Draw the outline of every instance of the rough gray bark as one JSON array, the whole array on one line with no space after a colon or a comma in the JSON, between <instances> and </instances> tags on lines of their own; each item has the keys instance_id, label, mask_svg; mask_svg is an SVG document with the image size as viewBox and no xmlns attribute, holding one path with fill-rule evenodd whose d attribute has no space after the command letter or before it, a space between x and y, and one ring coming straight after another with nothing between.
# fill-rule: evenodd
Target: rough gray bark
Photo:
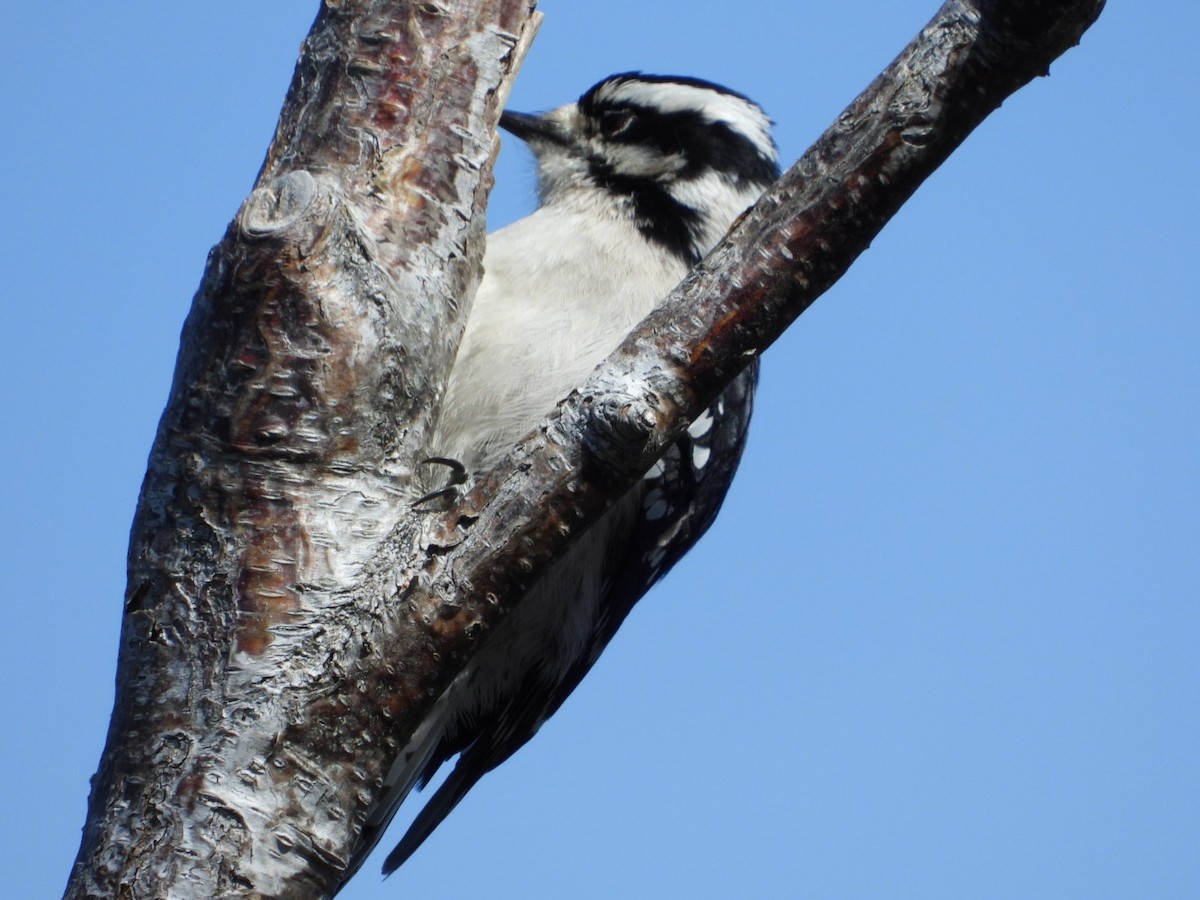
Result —
<instances>
[{"instance_id":1,"label":"rough gray bark","mask_svg":"<svg viewBox=\"0 0 1200 900\"><path fill-rule=\"evenodd\" d=\"M987 114L1074 44L1103 8L1103 0L952 0L671 298L495 472L484 474L457 508L442 514L413 513L414 478L478 268L497 94L532 8L526 0L412 4L369 0L326 2L304 47L277 133L254 191L213 253L184 332L172 393L153 449L132 535L117 701L68 896L325 897L335 884L390 758L467 656L535 578L742 368L843 273L900 205Z\"/></svg>"},{"instance_id":2,"label":"rough gray bark","mask_svg":"<svg viewBox=\"0 0 1200 900\"><path fill-rule=\"evenodd\" d=\"M502 102L498 92L533 7L528 0L398 3L393 0L326 1L303 47L279 126L254 190L213 252L184 330L174 383L152 452L131 538L116 704L68 896L151 897L323 896L336 885L382 773L425 698L408 673L436 667L435 650L394 594L407 569L382 560L414 553L413 479L469 299L478 278L494 134Z\"/></svg>"}]
</instances>

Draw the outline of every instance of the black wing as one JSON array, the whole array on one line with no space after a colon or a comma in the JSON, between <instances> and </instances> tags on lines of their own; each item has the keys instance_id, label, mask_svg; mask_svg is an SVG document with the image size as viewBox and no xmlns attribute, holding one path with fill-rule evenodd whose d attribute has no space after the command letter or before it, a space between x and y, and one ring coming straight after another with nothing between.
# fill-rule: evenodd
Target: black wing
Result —
<instances>
[{"instance_id":1,"label":"black wing","mask_svg":"<svg viewBox=\"0 0 1200 900\"><path fill-rule=\"evenodd\" d=\"M673 444L636 489L641 495L641 515L637 517L625 543L614 548L610 581L606 584L600 614L588 650L562 679L549 683L534 670L517 693L463 739L441 745L433 755L420 781L423 786L446 759L461 751L454 770L431 797L384 863L383 872L388 875L405 862L454 808L477 781L523 746L561 705L588 672L639 599L693 546L714 521L734 476L745 443L758 374L756 359L692 425L684 437Z\"/></svg>"}]
</instances>

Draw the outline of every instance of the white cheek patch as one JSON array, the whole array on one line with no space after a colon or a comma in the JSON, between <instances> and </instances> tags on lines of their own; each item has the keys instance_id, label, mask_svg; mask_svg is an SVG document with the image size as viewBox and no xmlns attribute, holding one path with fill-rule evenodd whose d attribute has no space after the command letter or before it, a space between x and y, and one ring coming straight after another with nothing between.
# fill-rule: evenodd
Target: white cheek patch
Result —
<instances>
[{"instance_id":1,"label":"white cheek patch","mask_svg":"<svg viewBox=\"0 0 1200 900\"><path fill-rule=\"evenodd\" d=\"M636 144L614 145L610 144L602 145L597 142L595 146L596 155L602 157L611 167L615 174L640 178L664 179L681 171L687 162L685 158L680 152L664 156L658 149Z\"/></svg>"}]
</instances>

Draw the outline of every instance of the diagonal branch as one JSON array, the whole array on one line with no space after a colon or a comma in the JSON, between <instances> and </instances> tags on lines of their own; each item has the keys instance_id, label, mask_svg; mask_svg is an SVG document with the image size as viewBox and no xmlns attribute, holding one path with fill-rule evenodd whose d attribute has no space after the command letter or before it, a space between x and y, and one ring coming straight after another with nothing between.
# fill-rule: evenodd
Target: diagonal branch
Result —
<instances>
[{"instance_id":1,"label":"diagonal branch","mask_svg":"<svg viewBox=\"0 0 1200 900\"><path fill-rule=\"evenodd\" d=\"M1007 96L1048 70L1050 62L1075 45L1103 8L1105 0L948 0L925 28L760 201L671 296L513 454L430 532L430 546L452 551L428 557L424 580L406 585L408 602L443 624L439 636L442 654L462 653L563 551L564 547L642 474L737 374L843 274L911 194Z\"/></svg>"}]
</instances>

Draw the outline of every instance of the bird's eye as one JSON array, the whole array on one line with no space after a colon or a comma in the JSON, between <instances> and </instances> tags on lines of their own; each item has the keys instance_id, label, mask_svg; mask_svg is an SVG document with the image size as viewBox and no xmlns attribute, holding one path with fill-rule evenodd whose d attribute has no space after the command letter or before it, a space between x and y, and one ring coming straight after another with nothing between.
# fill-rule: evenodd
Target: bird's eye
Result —
<instances>
[{"instance_id":1,"label":"bird's eye","mask_svg":"<svg viewBox=\"0 0 1200 900\"><path fill-rule=\"evenodd\" d=\"M634 119L633 113L627 110L609 110L602 113L599 120L599 129L602 135L607 138L613 138L618 136L629 128Z\"/></svg>"}]
</instances>

